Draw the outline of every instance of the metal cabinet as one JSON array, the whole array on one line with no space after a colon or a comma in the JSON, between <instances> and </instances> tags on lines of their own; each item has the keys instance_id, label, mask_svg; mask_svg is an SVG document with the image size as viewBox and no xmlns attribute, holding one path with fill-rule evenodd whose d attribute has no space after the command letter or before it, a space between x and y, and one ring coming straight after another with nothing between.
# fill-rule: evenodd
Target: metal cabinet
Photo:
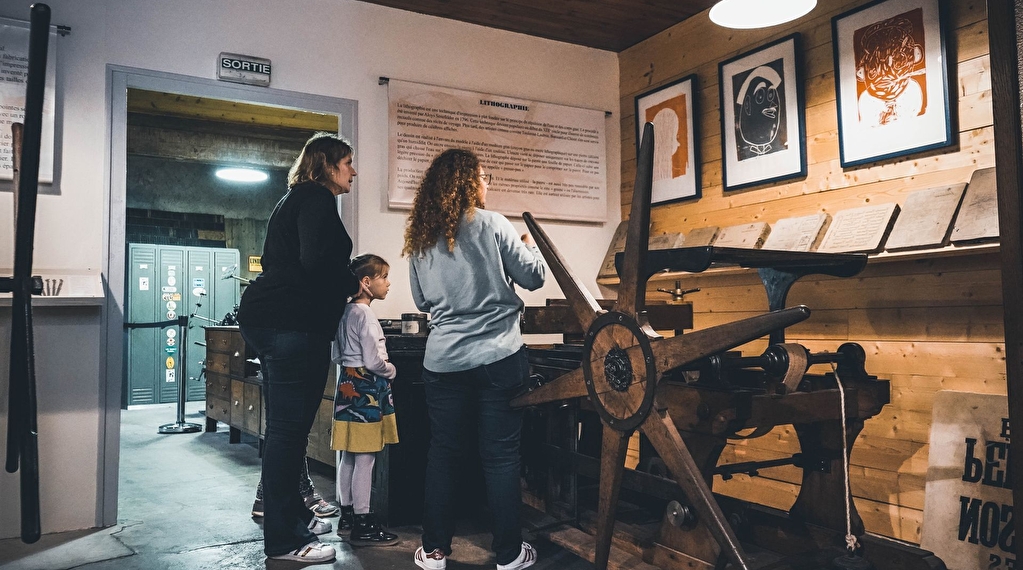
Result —
<instances>
[{"instance_id":1,"label":"metal cabinet","mask_svg":"<svg viewBox=\"0 0 1023 570\"><path fill-rule=\"evenodd\" d=\"M182 338L177 326L162 328L126 328L124 369L125 385L123 406L133 405L176 402L179 394L178 381L186 381L186 398L190 401L203 400L205 387L200 380L206 349L193 341L201 340L202 326L218 321L234 309L240 298L239 281L222 278L239 264L239 251L232 249L190 247L146 244L128 244L125 323L150 323L177 319L181 315L195 315L189 324L186 362L180 362Z\"/></svg>"}]
</instances>

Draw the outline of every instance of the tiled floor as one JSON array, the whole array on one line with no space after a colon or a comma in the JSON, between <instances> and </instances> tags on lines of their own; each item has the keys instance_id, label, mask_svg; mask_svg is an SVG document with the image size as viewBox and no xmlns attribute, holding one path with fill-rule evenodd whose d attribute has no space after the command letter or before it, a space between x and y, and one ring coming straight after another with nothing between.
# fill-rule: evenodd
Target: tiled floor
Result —
<instances>
[{"instance_id":1,"label":"tiled floor","mask_svg":"<svg viewBox=\"0 0 1023 570\"><path fill-rule=\"evenodd\" d=\"M262 551L262 532L259 522L249 514L259 473L259 457L252 441L229 445L226 426L216 433L159 435L156 427L174 420L175 408L163 406L122 412L118 524L110 528L47 535L34 545L24 545L18 539L0 540L0 568L7 570L49 569L116 570L175 570L277 568L297 568L296 564L267 562ZM338 549L338 558L333 564L304 567L384 570L393 569L417 570L411 557L419 543L420 527L392 528L402 539L399 545L383 548L352 548L333 533L322 537ZM468 522L456 540L448 570L493 569L495 562L489 550L490 534ZM533 541L540 554L536 569L585 570L592 565L548 542L537 539ZM325 467L313 470L314 483L325 496L333 498L332 473ZM189 406L187 421L203 424L197 405Z\"/></svg>"}]
</instances>

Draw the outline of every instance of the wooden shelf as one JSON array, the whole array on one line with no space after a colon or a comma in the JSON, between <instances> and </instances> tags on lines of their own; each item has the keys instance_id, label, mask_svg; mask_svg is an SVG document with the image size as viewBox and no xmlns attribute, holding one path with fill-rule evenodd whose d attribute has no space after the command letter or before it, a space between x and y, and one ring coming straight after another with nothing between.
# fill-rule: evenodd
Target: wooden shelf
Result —
<instances>
[{"instance_id":1,"label":"wooden shelf","mask_svg":"<svg viewBox=\"0 0 1023 570\"><path fill-rule=\"evenodd\" d=\"M942 248L891 252L884 252L868 255L867 266L881 263L902 262L997 253L1001 250L998 242L973 245L959 246L947 246ZM695 273L685 272L663 272L651 276L648 282L668 282L679 281L711 275L736 275L755 271L755 269L736 266L721 266L710 268L702 272ZM619 278L599 278L595 281L600 285L611 287L616 287L619 283Z\"/></svg>"}]
</instances>

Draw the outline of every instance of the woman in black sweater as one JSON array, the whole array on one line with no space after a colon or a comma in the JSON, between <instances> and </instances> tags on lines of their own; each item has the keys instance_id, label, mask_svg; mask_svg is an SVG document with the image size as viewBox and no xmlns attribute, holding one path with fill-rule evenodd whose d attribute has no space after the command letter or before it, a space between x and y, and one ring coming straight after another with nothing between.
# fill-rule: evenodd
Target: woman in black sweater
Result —
<instances>
[{"instance_id":1,"label":"woman in black sweater","mask_svg":"<svg viewBox=\"0 0 1023 570\"><path fill-rule=\"evenodd\" d=\"M336 135L319 133L308 141L288 174L289 192L278 202L270 217L261 260L263 271L245 290L238 312L241 333L260 358L266 413L266 424L262 474L264 510L264 551L269 558L314 563L333 560L335 548L316 539L318 520L302 501L298 483L308 439L324 389L330 363L330 343L336 331L348 297L358 292L359 284L349 267L353 244L339 216L336 197L349 192L356 172L352 164L354 150L348 142Z\"/></svg>"}]
</instances>

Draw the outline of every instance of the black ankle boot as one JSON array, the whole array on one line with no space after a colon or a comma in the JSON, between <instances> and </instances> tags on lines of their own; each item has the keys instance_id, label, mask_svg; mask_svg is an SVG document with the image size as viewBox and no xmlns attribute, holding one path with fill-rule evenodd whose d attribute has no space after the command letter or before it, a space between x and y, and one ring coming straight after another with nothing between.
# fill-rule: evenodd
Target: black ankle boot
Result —
<instances>
[{"instance_id":1,"label":"black ankle boot","mask_svg":"<svg viewBox=\"0 0 1023 570\"><path fill-rule=\"evenodd\" d=\"M341 531L346 531L351 530L354 526L354 519L355 515L353 506L348 506L340 505L340 516L338 524L338 534L341 535Z\"/></svg>"},{"instance_id":2,"label":"black ankle boot","mask_svg":"<svg viewBox=\"0 0 1023 570\"><path fill-rule=\"evenodd\" d=\"M399 543L398 536L385 530L376 523L375 518L372 513L354 515L354 526L351 531L349 541L354 546L390 546Z\"/></svg>"}]
</instances>

